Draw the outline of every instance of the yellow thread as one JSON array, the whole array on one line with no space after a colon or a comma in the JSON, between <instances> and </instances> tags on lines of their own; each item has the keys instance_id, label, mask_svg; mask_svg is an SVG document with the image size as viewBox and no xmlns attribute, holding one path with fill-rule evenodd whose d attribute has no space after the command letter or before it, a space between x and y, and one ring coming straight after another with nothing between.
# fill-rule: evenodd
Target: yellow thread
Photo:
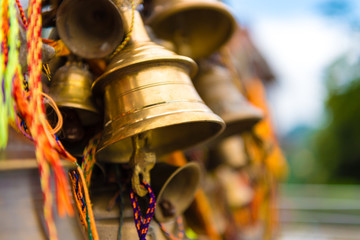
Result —
<instances>
[{"instance_id":1,"label":"yellow thread","mask_svg":"<svg viewBox=\"0 0 360 240\"><path fill-rule=\"evenodd\" d=\"M110 60L111 59L121 51L126 45L130 39L133 30L134 24L134 18L136 7L135 0L132 0L131 3L131 8L132 12L130 28L128 34L127 32L126 36L123 41L117 48L110 56Z\"/></svg>"},{"instance_id":2,"label":"yellow thread","mask_svg":"<svg viewBox=\"0 0 360 240\"><path fill-rule=\"evenodd\" d=\"M43 68L45 72L46 76L48 79L48 81L51 81L51 72L48 64L43 64Z\"/></svg>"},{"instance_id":3,"label":"yellow thread","mask_svg":"<svg viewBox=\"0 0 360 240\"><path fill-rule=\"evenodd\" d=\"M40 93L49 101L49 105L53 108L57 116L58 120L58 121L55 127L53 128L52 129L51 134L55 134L56 133L62 128L63 122L63 118L61 113L57 105L53 99L48 95L43 92Z\"/></svg>"}]
</instances>

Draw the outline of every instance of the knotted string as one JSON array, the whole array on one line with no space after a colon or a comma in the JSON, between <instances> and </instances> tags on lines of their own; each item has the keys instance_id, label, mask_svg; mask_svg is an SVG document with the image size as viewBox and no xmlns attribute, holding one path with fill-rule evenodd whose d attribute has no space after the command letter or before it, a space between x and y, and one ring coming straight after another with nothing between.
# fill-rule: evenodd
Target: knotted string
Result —
<instances>
[{"instance_id":1,"label":"knotted string","mask_svg":"<svg viewBox=\"0 0 360 240\"><path fill-rule=\"evenodd\" d=\"M144 218L143 218L140 207L138 203L138 199L136 195L133 191L131 187L130 189L130 197L131 203L134 213L134 218L135 224L139 238L141 240L146 240L146 235L148 231L149 225L153 217L156 205L155 198L155 196L149 184L143 181L142 180L141 184L143 187L147 189L150 198L149 201L149 205Z\"/></svg>"}]
</instances>

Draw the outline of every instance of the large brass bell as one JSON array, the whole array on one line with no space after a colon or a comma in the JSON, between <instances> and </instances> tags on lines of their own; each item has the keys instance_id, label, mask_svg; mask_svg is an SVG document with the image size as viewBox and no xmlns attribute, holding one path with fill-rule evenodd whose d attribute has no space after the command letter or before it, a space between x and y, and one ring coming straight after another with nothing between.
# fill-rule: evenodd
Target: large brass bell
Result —
<instances>
[{"instance_id":1,"label":"large brass bell","mask_svg":"<svg viewBox=\"0 0 360 240\"><path fill-rule=\"evenodd\" d=\"M216 0L152 0L152 14L147 18L146 23L150 25L158 38L164 39L175 43L177 53L196 59L207 57L224 45L231 37L235 29L236 22L226 5Z\"/></svg>"},{"instance_id":2,"label":"large brass bell","mask_svg":"<svg viewBox=\"0 0 360 240\"><path fill-rule=\"evenodd\" d=\"M232 75L228 68L227 68L213 60L209 60L200 62L200 69L199 73L194 80L194 84L201 97L208 106L226 122L226 129L217 140L227 137L234 134L238 134L250 129L260 120L263 118L263 112L258 108L249 103L241 93L235 84L234 84Z\"/></svg>"},{"instance_id":3,"label":"large brass bell","mask_svg":"<svg viewBox=\"0 0 360 240\"><path fill-rule=\"evenodd\" d=\"M147 151L160 155L201 143L219 134L224 128L224 121L212 112L203 102L196 91L190 78L196 71L196 63L188 57L180 56L156 44L149 39L138 12L136 10L134 27L129 44L121 52L112 59L103 75L96 79L92 87L94 93L103 96L104 108L104 127L101 141L98 146L98 157L105 161L128 162L133 150L131 137L139 134L146 135ZM127 23L130 23L131 13L127 12L128 19Z\"/></svg>"},{"instance_id":4,"label":"large brass bell","mask_svg":"<svg viewBox=\"0 0 360 240\"><path fill-rule=\"evenodd\" d=\"M121 42L124 36L123 16L114 3L110 0L64 0L57 11L56 26L60 37L71 52L81 57L89 59L94 58L101 58L110 54Z\"/></svg>"},{"instance_id":5,"label":"large brass bell","mask_svg":"<svg viewBox=\"0 0 360 240\"><path fill-rule=\"evenodd\" d=\"M191 162L181 167L175 166L161 162L155 165L151 172L151 178L152 180L151 185L156 197L157 208L155 210L155 218L160 222L166 222L174 219L182 214L189 207L195 196L196 191L200 184L201 171L199 166L196 162Z\"/></svg>"}]
</instances>

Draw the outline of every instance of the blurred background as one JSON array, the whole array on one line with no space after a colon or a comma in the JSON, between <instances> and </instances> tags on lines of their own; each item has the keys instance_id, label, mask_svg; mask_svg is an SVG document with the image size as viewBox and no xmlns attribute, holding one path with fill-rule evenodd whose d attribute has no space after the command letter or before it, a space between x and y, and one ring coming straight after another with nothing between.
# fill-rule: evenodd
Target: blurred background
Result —
<instances>
[{"instance_id":1,"label":"blurred background","mask_svg":"<svg viewBox=\"0 0 360 240\"><path fill-rule=\"evenodd\" d=\"M359 58L360 2L353 0L315 0L293 1L278 0L272 1L259 1L227 0L239 22L247 28L253 41L266 59L274 72L276 80L267 85L267 97L275 129L289 166L288 176L281 186L279 206L282 225L281 239L358 239L360 235L360 205L359 201L360 187L360 175L358 171L360 164L360 126L358 122L360 115L360 79Z\"/></svg>"}]
</instances>

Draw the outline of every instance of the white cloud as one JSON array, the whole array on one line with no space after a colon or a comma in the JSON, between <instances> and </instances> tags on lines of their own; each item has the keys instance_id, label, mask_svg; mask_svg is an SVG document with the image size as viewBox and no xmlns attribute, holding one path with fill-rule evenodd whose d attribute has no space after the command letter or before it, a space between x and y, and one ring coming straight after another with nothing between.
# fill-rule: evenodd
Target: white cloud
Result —
<instances>
[{"instance_id":1,"label":"white cloud","mask_svg":"<svg viewBox=\"0 0 360 240\"><path fill-rule=\"evenodd\" d=\"M343 26L331 25L325 19L314 16L305 16L291 19L278 18L274 19L260 19L252 23L251 30L252 36L255 43L273 68L278 78L278 87L270 96L271 103L274 121L277 129L282 133L286 132L296 125L301 123L310 124L316 123L319 119L323 110L324 90L323 72L328 65L349 48L350 42L350 37Z\"/></svg>"}]
</instances>

